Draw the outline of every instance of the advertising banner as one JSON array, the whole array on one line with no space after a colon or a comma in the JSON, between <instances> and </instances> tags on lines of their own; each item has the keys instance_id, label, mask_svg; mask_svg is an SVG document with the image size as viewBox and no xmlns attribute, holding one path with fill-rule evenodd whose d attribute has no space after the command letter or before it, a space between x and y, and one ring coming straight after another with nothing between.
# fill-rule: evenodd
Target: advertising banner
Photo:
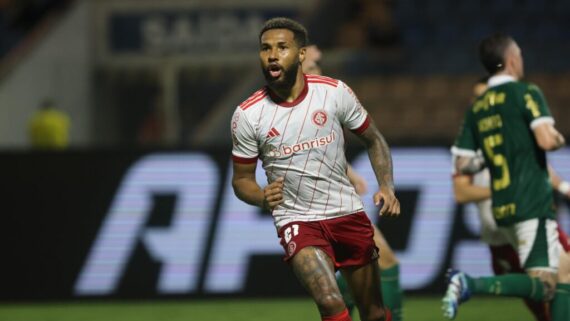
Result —
<instances>
[{"instance_id":1,"label":"advertising banner","mask_svg":"<svg viewBox=\"0 0 570 321\"><path fill-rule=\"evenodd\" d=\"M36 300L55 300L87 298L104 299L150 299L175 297L258 296L288 296L305 295L282 257L283 252L270 214L242 202L235 197L231 184L231 164L229 151L181 150L175 151L91 151L1 153L0 170L3 183L2 218L0 233L2 259L0 297L1 301ZM371 198L376 185L366 152L350 152L353 168L367 179L370 192L363 196L367 213L380 228L395 251L401 264L401 282L407 293L438 293L442 291L444 271L451 266L479 275L491 273L488 250L478 237L479 224L474 206L457 206L452 191L450 154L447 148L424 147L420 148L393 148L395 182L402 207L400 219L379 219ZM570 179L570 148L549 155L549 161L562 177ZM564 230L569 228L568 203L559 201L559 217ZM263 170L258 166L258 182L267 182Z\"/></svg>"}]
</instances>

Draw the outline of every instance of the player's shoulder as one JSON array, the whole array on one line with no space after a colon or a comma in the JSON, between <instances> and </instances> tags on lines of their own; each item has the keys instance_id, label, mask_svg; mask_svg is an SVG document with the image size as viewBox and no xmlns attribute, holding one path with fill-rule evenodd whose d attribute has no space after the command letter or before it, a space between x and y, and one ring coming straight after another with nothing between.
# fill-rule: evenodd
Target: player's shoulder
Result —
<instances>
[{"instance_id":1,"label":"player's shoulder","mask_svg":"<svg viewBox=\"0 0 570 321\"><path fill-rule=\"evenodd\" d=\"M542 92L540 88L535 83L524 81L515 81L508 84L512 85L511 86L517 90L525 92L535 92L540 93Z\"/></svg>"},{"instance_id":2,"label":"player's shoulder","mask_svg":"<svg viewBox=\"0 0 570 321\"><path fill-rule=\"evenodd\" d=\"M521 82L524 87L525 91L533 92L542 93L541 88L540 90L539 86L534 83L530 82Z\"/></svg>"},{"instance_id":3,"label":"player's shoulder","mask_svg":"<svg viewBox=\"0 0 570 321\"><path fill-rule=\"evenodd\" d=\"M267 87L263 87L255 92L251 95L248 98L238 105L236 111L243 111L256 109L254 107L261 105L263 100L268 96L268 92Z\"/></svg>"},{"instance_id":4,"label":"player's shoulder","mask_svg":"<svg viewBox=\"0 0 570 321\"><path fill-rule=\"evenodd\" d=\"M319 86L329 86L335 88L339 87L339 83L343 83L340 80L325 76L319 75L306 74L307 83Z\"/></svg>"}]
</instances>

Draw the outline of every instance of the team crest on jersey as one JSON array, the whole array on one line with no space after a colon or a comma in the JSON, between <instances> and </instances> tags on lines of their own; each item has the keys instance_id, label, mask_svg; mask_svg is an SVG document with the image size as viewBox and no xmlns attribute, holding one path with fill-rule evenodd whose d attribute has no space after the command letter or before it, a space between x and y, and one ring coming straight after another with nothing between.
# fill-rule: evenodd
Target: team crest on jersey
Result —
<instances>
[{"instance_id":1,"label":"team crest on jersey","mask_svg":"<svg viewBox=\"0 0 570 321\"><path fill-rule=\"evenodd\" d=\"M312 121L317 127L322 128L324 127L328 119L328 115L327 114L323 109L315 111L312 115Z\"/></svg>"},{"instance_id":2,"label":"team crest on jersey","mask_svg":"<svg viewBox=\"0 0 570 321\"><path fill-rule=\"evenodd\" d=\"M290 256L294 254L296 249L296 243L293 241L291 241L288 245L288 253Z\"/></svg>"}]
</instances>

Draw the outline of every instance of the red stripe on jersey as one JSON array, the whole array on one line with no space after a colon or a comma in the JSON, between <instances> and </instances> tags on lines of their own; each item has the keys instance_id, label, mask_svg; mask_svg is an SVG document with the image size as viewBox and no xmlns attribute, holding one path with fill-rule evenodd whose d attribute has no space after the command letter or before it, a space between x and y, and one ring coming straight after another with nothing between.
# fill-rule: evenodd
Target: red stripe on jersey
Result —
<instances>
[{"instance_id":1,"label":"red stripe on jersey","mask_svg":"<svg viewBox=\"0 0 570 321\"><path fill-rule=\"evenodd\" d=\"M232 155L232 158L235 163L246 164L251 164L257 162L258 157L249 158Z\"/></svg>"},{"instance_id":2,"label":"red stripe on jersey","mask_svg":"<svg viewBox=\"0 0 570 321\"><path fill-rule=\"evenodd\" d=\"M254 105L266 97L267 97L267 94L264 94L258 97L254 100L240 107L243 110L245 110Z\"/></svg>"},{"instance_id":3,"label":"red stripe on jersey","mask_svg":"<svg viewBox=\"0 0 570 321\"><path fill-rule=\"evenodd\" d=\"M308 113L311 107L312 100L314 92L313 92L310 97L308 105L306 109L304 118L295 143L299 143L300 138L305 124L306 122ZM287 174L291 166L294 157L290 157L290 160L288 165L283 176L285 180L287 175ZM285 135L285 129L282 136L282 142ZM293 111L292 109L288 117L290 117ZM305 88L307 88L307 82L305 82ZM299 192L299 188L297 188L297 196ZM297 198L296 196L295 203L296 204L298 197ZM286 209L285 214L289 211ZM300 185L300 180L299 183Z\"/></svg>"},{"instance_id":4,"label":"red stripe on jersey","mask_svg":"<svg viewBox=\"0 0 570 321\"><path fill-rule=\"evenodd\" d=\"M240 104L240 106L248 104L250 102L254 99L258 97L264 93L266 91L263 89L259 89L261 90L258 90L248 97L245 101Z\"/></svg>"},{"instance_id":5,"label":"red stripe on jersey","mask_svg":"<svg viewBox=\"0 0 570 321\"><path fill-rule=\"evenodd\" d=\"M245 110L261 100L262 99L267 96L267 92L265 89L261 89L256 92L252 95L246 100L238 106L243 110Z\"/></svg>"},{"instance_id":6,"label":"red stripe on jersey","mask_svg":"<svg viewBox=\"0 0 570 321\"><path fill-rule=\"evenodd\" d=\"M318 80L308 80L308 82L314 84L312 83L316 83L325 84L336 88L337 86L338 85L330 82Z\"/></svg>"},{"instance_id":7,"label":"red stripe on jersey","mask_svg":"<svg viewBox=\"0 0 570 321\"><path fill-rule=\"evenodd\" d=\"M368 115L365 120L363 124L359 127L351 131L358 135L360 135L369 127L371 120L369 115Z\"/></svg>"},{"instance_id":8,"label":"red stripe on jersey","mask_svg":"<svg viewBox=\"0 0 570 321\"><path fill-rule=\"evenodd\" d=\"M312 81L313 80L323 81L328 82L332 84L336 87L338 84L338 80L329 77L317 75L307 75L307 78Z\"/></svg>"}]
</instances>

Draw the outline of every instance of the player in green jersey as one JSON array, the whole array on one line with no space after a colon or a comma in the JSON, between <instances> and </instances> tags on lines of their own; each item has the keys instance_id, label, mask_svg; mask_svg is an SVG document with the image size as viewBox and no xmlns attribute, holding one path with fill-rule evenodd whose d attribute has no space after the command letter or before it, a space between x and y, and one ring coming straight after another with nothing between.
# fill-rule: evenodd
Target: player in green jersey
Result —
<instances>
[{"instance_id":1,"label":"player in green jersey","mask_svg":"<svg viewBox=\"0 0 570 321\"><path fill-rule=\"evenodd\" d=\"M477 151L482 151L485 164L491 173L492 211L497 224L506 234L512 246L516 248L521 263L527 274L506 274L501 276L473 278L459 271L450 271L447 290L443 300L444 317L455 318L459 304L463 303L473 294L489 294L530 298L537 300L552 301L551 315L554 321L570 320L570 279L566 273L557 276L559 264L567 264L567 254L563 254L558 238L551 184L548 174L545 151L555 150L565 145L565 139L554 127L554 122L542 93L537 86L520 81L524 74L523 61L520 48L511 37L501 34L495 34L483 40L479 48L481 62L490 74L489 89L477 99L466 113L463 125L451 151L457 157L456 170L460 173L474 173L484 164L477 161Z\"/></svg>"}]
</instances>

